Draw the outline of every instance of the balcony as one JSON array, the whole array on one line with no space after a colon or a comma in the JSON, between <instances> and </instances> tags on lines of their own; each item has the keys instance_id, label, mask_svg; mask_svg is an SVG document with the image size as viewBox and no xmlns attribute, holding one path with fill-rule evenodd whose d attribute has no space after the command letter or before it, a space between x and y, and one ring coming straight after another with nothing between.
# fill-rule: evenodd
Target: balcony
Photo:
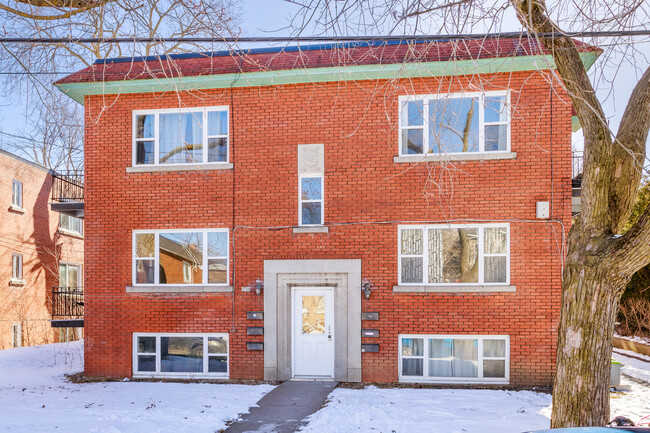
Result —
<instances>
[{"instance_id":1,"label":"balcony","mask_svg":"<svg viewBox=\"0 0 650 433\"><path fill-rule=\"evenodd\" d=\"M76 172L56 172L52 174L51 206L51 210L78 218L84 218L84 174Z\"/></svg>"},{"instance_id":2,"label":"balcony","mask_svg":"<svg viewBox=\"0 0 650 433\"><path fill-rule=\"evenodd\" d=\"M52 300L52 319L51 321L52 327L84 327L84 288L55 287L52 290L51 302Z\"/></svg>"},{"instance_id":3,"label":"balcony","mask_svg":"<svg viewBox=\"0 0 650 433\"><path fill-rule=\"evenodd\" d=\"M581 207L581 188L583 169L583 165L584 159L583 152L577 151L572 153L572 214L575 215L580 213Z\"/></svg>"}]
</instances>

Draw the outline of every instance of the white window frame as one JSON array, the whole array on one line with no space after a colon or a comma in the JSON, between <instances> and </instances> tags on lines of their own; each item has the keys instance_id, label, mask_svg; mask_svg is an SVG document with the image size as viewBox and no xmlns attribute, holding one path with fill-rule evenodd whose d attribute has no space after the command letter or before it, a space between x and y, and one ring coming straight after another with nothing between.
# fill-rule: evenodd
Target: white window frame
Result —
<instances>
[{"instance_id":1,"label":"white window frame","mask_svg":"<svg viewBox=\"0 0 650 433\"><path fill-rule=\"evenodd\" d=\"M12 205L18 208L23 209L23 182L13 179L12 182Z\"/></svg>"},{"instance_id":2,"label":"white window frame","mask_svg":"<svg viewBox=\"0 0 650 433\"><path fill-rule=\"evenodd\" d=\"M23 276L23 253L12 253L12 280L17 281L24 281Z\"/></svg>"},{"instance_id":3,"label":"white window frame","mask_svg":"<svg viewBox=\"0 0 650 433\"><path fill-rule=\"evenodd\" d=\"M299 202L298 211L298 220L300 226L305 226L309 227L320 226L324 225L324 210L325 206L324 199L325 195L324 180L324 175L321 173L304 173L299 175L298 184L298 198ZM306 178L308 179L312 178L316 178L320 179L321 185L321 199L316 200L314 199L302 199L302 180ZM303 203L320 203L321 207L320 224L307 224L303 223L302 217Z\"/></svg>"},{"instance_id":4,"label":"white window frame","mask_svg":"<svg viewBox=\"0 0 650 433\"><path fill-rule=\"evenodd\" d=\"M188 107L165 109L137 110L132 110L132 167L143 167L160 166L164 167L173 166L185 166L195 164L200 164L219 165L228 164L230 160L230 113L229 106L212 106L208 107ZM202 153L203 157L202 162L180 163L160 163L159 146L160 135L159 132L159 114L186 114L198 111L202 111L203 118L202 121L203 146ZM227 135L208 135L208 112L225 111L226 115L228 130ZM209 138L226 138L227 144L226 161L220 161L208 162L208 147L207 143ZM154 115L154 137L146 139L142 138L136 138L137 134L137 115ZM137 164L137 141L154 141L154 162L151 164Z\"/></svg>"},{"instance_id":5,"label":"white window frame","mask_svg":"<svg viewBox=\"0 0 650 433\"><path fill-rule=\"evenodd\" d=\"M435 334L398 334L398 376L400 382L415 383L433 382L434 383L467 383L508 384L510 371L510 335L475 335L459 334L455 335ZM478 340L477 358L478 366L478 377L473 378L463 377L428 377L428 371L429 349L428 339ZM423 339L423 356L402 357L402 338L410 338ZM505 360L505 377L501 378L489 377L483 377L483 360ZM505 357L483 357L483 340L505 340ZM402 358L413 359L423 359L423 376L411 376L402 374Z\"/></svg>"},{"instance_id":6,"label":"white window frame","mask_svg":"<svg viewBox=\"0 0 650 433\"><path fill-rule=\"evenodd\" d=\"M59 288L64 288L61 284L61 267L63 266L65 267L66 279L67 281L68 267L74 267L78 268L77 277L77 281L75 286L69 286L66 288L81 290L83 286L83 265L78 263L63 261L59 261Z\"/></svg>"},{"instance_id":7,"label":"white window frame","mask_svg":"<svg viewBox=\"0 0 650 433\"><path fill-rule=\"evenodd\" d=\"M59 230L63 233L67 233L82 236L83 234L83 219L60 213L59 224ZM74 229L70 228L70 224L73 220L79 221L79 231ZM63 221L66 217L68 222L68 227L64 227Z\"/></svg>"},{"instance_id":8,"label":"white window frame","mask_svg":"<svg viewBox=\"0 0 650 433\"><path fill-rule=\"evenodd\" d=\"M230 271L230 232L228 228L210 229L176 229L154 230L132 230L132 282L133 286L140 286L149 287L153 286L166 287L173 286L192 287L215 286L220 287L229 285ZM160 284L160 273L159 268L160 264L159 249L159 235L168 233L202 233L204 249L202 253L203 257L203 264L202 283L191 284L171 283ZM224 231L227 236L227 256L208 256L207 251L207 245L208 233L223 233ZM208 283L208 259L226 259L226 271L227 281L224 283ZM154 234L154 258L136 258L136 234ZM137 283L137 260L151 260L154 259L154 283Z\"/></svg>"},{"instance_id":9,"label":"white window frame","mask_svg":"<svg viewBox=\"0 0 650 433\"><path fill-rule=\"evenodd\" d=\"M479 98L479 148L478 152L444 152L444 154L455 155L480 154L488 154L509 153L511 148L511 122L512 118L511 113L510 90L498 90L500 91L445 93L441 94L419 95L404 95L399 97L398 118L398 135L399 155L412 157L420 155L422 156L436 154L438 153L429 148L429 127L428 123L429 115L429 105L427 101L441 99L466 98ZM485 127L491 125L500 125L507 124L507 132L506 149L502 150L490 151L485 151ZM485 98L506 96L506 110L507 122L484 122ZM411 129L423 129L423 154L415 154L403 153L403 136L402 131ZM423 126L416 126L402 125L402 112L407 103L413 101L423 101Z\"/></svg>"},{"instance_id":10,"label":"white window frame","mask_svg":"<svg viewBox=\"0 0 650 433\"><path fill-rule=\"evenodd\" d=\"M22 327L21 323L14 323L11 330L12 336L12 348L17 348L22 347ZM16 339L16 334L18 337L18 339Z\"/></svg>"},{"instance_id":11,"label":"white window frame","mask_svg":"<svg viewBox=\"0 0 650 433\"><path fill-rule=\"evenodd\" d=\"M441 287L450 286L504 286L510 284L510 260L511 256L510 251L510 225L506 223L484 224L443 224L421 225L398 225L398 285L403 286L437 286ZM432 283L428 282L428 266L429 256L428 229L457 229L459 228L468 229L472 229L476 228L478 233L478 255L477 259L479 268L478 273L479 278L477 282L467 283ZM491 256L503 256L503 254L484 254L484 230L488 228L506 228L506 281L502 282L484 282L484 258ZM402 254L402 229L419 229L423 230L423 251L422 256ZM402 282L402 257L423 257L423 278L422 282Z\"/></svg>"},{"instance_id":12,"label":"white window frame","mask_svg":"<svg viewBox=\"0 0 650 433\"><path fill-rule=\"evenodd\" d=\"M228 333L133 333L132 344L132 361L133 377L138 378L149 378L153 377L168 378L181 378L185 379L194 378L225 379L229 379L230 365L230 338ZM186 373L178 372L161 372L161 345L160 343L161 337L203 337L203 373L191 372ZM227 356L227 371L224 373L212 373L208 372L208 363L209 359L208 348L208 337L220 338L225 337L227 344L227 349L226 354L213 354L213 356ZM137 353L137 341L138 337L156 337L156 353ZM156 356L156 372L141 372L137 370L138 355L152 356Z\"/></svg>"}]
</instances>

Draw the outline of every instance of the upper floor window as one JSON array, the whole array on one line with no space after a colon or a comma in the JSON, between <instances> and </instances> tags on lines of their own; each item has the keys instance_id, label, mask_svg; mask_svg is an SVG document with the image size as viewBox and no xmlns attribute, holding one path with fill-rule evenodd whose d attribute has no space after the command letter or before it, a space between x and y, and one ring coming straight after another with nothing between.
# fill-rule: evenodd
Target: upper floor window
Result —
<instances>
[{"instance_id":1,"label":"upper floor window","mask_svg":"<svg viewBox=\"0 0 650 433\"><path fill-rule=\"evenodd\" d=\"M464 284L498 284L503 285L509 283L509 226L505 224L492 224L488 225L436 225L426 226L404 225L399 227L399 257L400 263L399 284L453 285Z\"/></svg>"},{"instance_id":2,"label":"upper floor window","mask_svg":"<svg viewBox=\"0 0 650 433\"><path fill-rule=\"evenodd\" d=\"M59 287L64 291L79 289L83 287L82 280L81 266L76 264L60 263L59 266Z\"/></svg>"},{"instance_id":3,"label":"upper floor window","mask_svg":"<svg viewBox=\"0 0 650 433\"><path fill-rule=\"evenodd\" d=\"M300 187L299 210L300 225L322 225L324 218L323 180L323 175L301 175L299 178Z\"/></svg>"},{"instance_id":4,"label":"upper floor window","mask_svg":"<svg viewBox=\"0 0 650 433\"><path fill-rule=\"evenodd\" d=\"M16 253L12 253L12 279L18 281L23 280L23 258L22 254Z\"/></svg>"},{"instance_id":5,"label":"upper floor window","mask_svg":"<svg viewBox=\"0 0 650 433\"><path fill-rule=\"evenodd\" d=\"M12 180L12 205L19 208L23 207L23 183L17 180Z\"/></svg>"},{"instance_id":6,"label":"upper floor window","mask_svg":"<svg viewBox=\"0 0 650 433\"><path fill-rule=\"evenodd\" d=\"M60 229L72 233L81 235L83 232L83 223L82 219L63 214L60 214Z\"/></svg>"},{"instance_id":7,"label":"upper floor window","mask_svg":"<svg viewBox=\"0 0 650 433\"><path fill-rule=\"evenodd\" d=\"M140 285L227 285L229 280L229 242L227 229L217 229L199 230L145 230L133 232L133 285Z\"/></svg>"},{"instance_id":8,"label":"upper floor window","mask_svg":"<svg viewBox=\"0 0 650 433\"><path fill-rule=\"evenodd\" d=\"M228 162L229 154L228 146L229 136L228 106L212 107L137 111L133 111L133 165L184 164L207 163L221 163Z\"/></svg>"},{"instance_id":9,"label":"upper floor window","mask_svg":"<svg viewBox=\"0 0 650 433\"><path fill-rule=\"evenodd\" d=\"M405 96L400 97L399 121L400 129L400 155L452 154L459 153L505 152L510 151L510 124L509 93L504 91L471 93Z\"/></svg>"}]
</instances>

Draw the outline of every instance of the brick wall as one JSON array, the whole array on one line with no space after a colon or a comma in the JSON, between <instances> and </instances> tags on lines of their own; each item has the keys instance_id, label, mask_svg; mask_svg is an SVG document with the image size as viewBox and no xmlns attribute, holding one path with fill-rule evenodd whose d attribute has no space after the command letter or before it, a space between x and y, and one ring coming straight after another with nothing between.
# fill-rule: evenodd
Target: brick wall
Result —
<instances>
[{"instance_id":1,"label":"brick wall","mask_svg":"<svg viewBox=\"0 0 650 433\"><path fill-rule=\"evenodd\" d=\"M58 341L59 332L50 327L51 312L50 295L52 287L58 285L58 260L83 264L83 240L59 233L59 214L50 210L49 205L52 179L47 170L5 153L0 153L0 247L0 350L10 348L12 343L12 325L20 323L22 330L22 345L31 345L49 343ZM15 252L23 255L23 274L24 286L11 285L12 269L12 256ZM12 180L17 180L23 183L23 212L12 210Z\"/></svg>"},{"instance_id":2,"label":"brick wall","mask_svg":"<svg viewBox=\"0 0 650 433\"><path fill-rule=\"evenodd\" d=\"M552 97L545 75L536 71L476 77L304 84L177 93L86 97L86 371L87 375L131 376L132 332L230 332L230 378L263 378L263 352L246 351L246 341L262 341L262 337L246 337L246 326L259 326L259 322L247 321L245 311L263 311L263 297L239 289L262 277L265 259L362 259L362 276L376 286L370 298L362 301L362 311L380 311L380 321L362 325L380 329L380 337L363 341L380 344L380 352L362 354L363 381L396 381L398 333L457 334L507 334L511 337L510 383L546 385L552 382L560 298L560 262L563 228L557 223L535 221L535 202L552 200L553 216L570 228L571 107L557 84ZM333 226L324 234L294 234L292 230L237 229L234 236L236 255L231 257L231 284L235 284L235 294L149 295L124 293L131 280L131 230L230 227L240 226L282 226L298 224L297 144L325 143L325 223L354 223ZM517 287L514 293L480 294L397 294L392 289L398 278L397 224L375 224L387 221L462 220L511 220L511 283ZM393 163L398 152L397 99L402 94L512 89L512 147L517 159L413 164ZM232 170L126 173L132 159L132 110L179 107L179 99L186 106L230 105Z\"/></svg>"}]
</instances>

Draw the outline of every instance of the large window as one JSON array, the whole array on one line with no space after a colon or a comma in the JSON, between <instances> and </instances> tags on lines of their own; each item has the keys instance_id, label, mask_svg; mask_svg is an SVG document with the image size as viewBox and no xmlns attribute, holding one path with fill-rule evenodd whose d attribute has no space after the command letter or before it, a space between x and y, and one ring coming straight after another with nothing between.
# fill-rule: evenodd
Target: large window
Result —
<instances>
[{"instance_id":1,"label":"large window","mask_svg":"<svg viewBox=\"0 0 650 433\"><path fill-rule=\"evenodd\" d=\"M83 231L83 221L82 219L63 214L60 214L60 229L65 232L74 233L72 234L82 235Z\"/></svg>"},{"instance_id":2,"label":"large window","mask_svg":"<svg viewBox=\"0 0 650 433\"><path fill-rule=\"evenodd\" d=\"M323 175L303 175L299 177L300 186L299 211L300 225L322 225L324 217Z\"/></svg>"},{"instance_id":3,"label":"large window","mask_svg":"<svg viewBox=\"0 0 650 433\"><path fill-rule=\"evenodd\" d=\"M506 382L509 377L509 336L428 335L399 335L399 376L401 381L422 382L426 381L439 382Z\"/></svg>"},{"instance_id":4,"label":"large window","mask_svg":"<svg viewBox=\"0 0 650 433\"><path fill-rule=\"evenodd\" d=\"M23 205L23 183L17 180L12 180L12 205L18 208L22 209Z\"/></svg>"},{"instance_id":5,"label":"large window","mask_svg":"<svg viewBox=\"0 0 650 433\"><path fill-rule=\"evenodd\" d=\"M229 242L227 229L210 229L208 230L166 230L148 231L142 230L133 232L133 285L227 285L229 272Z\"/></svg>"},{"instance_id":6,"label":"large window","mask_svg":"<svg viewBox=\"0 0 650 433\"><path fill-rule=\"evenodd\" d=\"M229 132L228 107L216 107L139 111L133 111L133 165L216 163L228 162L229 156L228 152Z\"/></svg>"},{"instance_id":7,"label":"large window","mask_svg":"<svg viewBox=\"0 0 650 433\"><path fill-rule=\"evenodd\" d=\"M510 151L510 121L509 98L508 91L462 94L450 94L411 96L400 97L400 155L448 154L474 152L489 152Z\"/></svg>"},{"instance_id":8,"label":"large window","mask_svg":"<svg viewBox=\"0 0 650 433\"><path fill-rule=\"evenodd\" d=\"M228 342L228 334L163 334L139 333L133 335L133 371L135 377L200 377L227 378L229 373L228 362L229 353Z\"/></svg>"},{"instance_id":9,"label":"large window","mask_svg":"<svg viewBox=\"0 0 650 433\"><path fill-rule=\"evenodd\" d=\"M399 284L452 285L509 284L509 227L506 223L490 225L435 225L425 226L399 225Z\"/></svg>"},{"instance_id":10,"label":"large window","mask_svg":"<svg viewBox=\"0 0 650 433\"><path fill-rule=\"evenodd\" d=\"M59 287L64 291L75 291L82 288L82 277L81 266L76 264L60 263L59 266Z\"/></svg>"}]
</instances>

